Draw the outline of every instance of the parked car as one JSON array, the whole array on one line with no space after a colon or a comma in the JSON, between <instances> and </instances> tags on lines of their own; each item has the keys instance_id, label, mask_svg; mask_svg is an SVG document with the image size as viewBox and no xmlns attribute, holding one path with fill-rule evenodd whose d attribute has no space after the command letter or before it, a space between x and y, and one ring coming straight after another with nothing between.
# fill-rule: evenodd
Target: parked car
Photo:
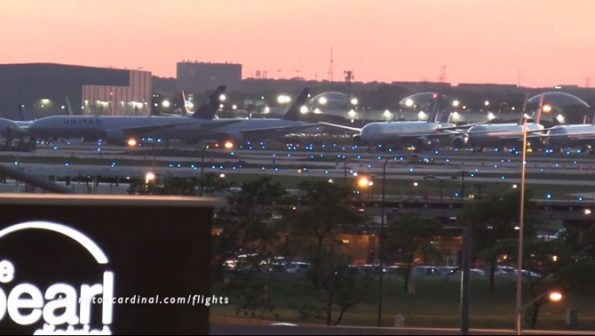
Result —
<instances>
[{"instance_id":1,"label":"parked car","mask_svg":"<svg viewBox=\"0 0 595 336\"><path fill-rule=\"evenodd\" d=\"M310 267L310 263L298 261L291 261L286 264L286 272L289 273L293 274L298 273L302 273L306 272L309 268Z\"/></svg>"}]
</instances>

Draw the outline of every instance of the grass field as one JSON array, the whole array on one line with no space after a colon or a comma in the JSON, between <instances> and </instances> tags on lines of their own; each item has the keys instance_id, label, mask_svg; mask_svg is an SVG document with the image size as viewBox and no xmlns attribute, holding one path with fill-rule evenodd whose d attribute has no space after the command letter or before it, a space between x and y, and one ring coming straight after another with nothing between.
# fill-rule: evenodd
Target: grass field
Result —
<instances>
[{"instance_id":1,"label":"grass field","mask_svg":"<svg viewBox=\"0 0 595 336\"><path fill-rule=\"evenodd\" d=\"M406 326L425 327L458 327L460 319L460 282L455 279L436 279L426 280L418 279L414 281L415 291L410 294L403 291L403 284L401 278L389 278L385 283L383 294L384 299L383 326L394 326L394 319L397 314L403 315ZM514 328L515 285L513 280L498 280L494 293L490 291L487 279L471 280L470 326L474 328ZM214 306L211 310L211 317L218 321L236 317L254 320L282 321L301 323L323 323L323 321L312 319L304 320L295 309L290 308L292 303L298 303L309 294L301 291L297 279L282 275L272 281L271 288L273 303L276 308L271 312L262 314L256 313L253 317L251 313L237 314L233 297L229 306ZM541 308L537 327L541 329L565 329L566 313L567 308L578 309L578 329L587 330L595 330L595 294L571 293L561 303L545 305ZM365 301L357 305L345 315L342 325L375 326L377 318L377 289L375 280ZM528 302L532 299L527 296L523 302ZM214 290L216 295L225 295Z\"/></svg>"}]
</instances>

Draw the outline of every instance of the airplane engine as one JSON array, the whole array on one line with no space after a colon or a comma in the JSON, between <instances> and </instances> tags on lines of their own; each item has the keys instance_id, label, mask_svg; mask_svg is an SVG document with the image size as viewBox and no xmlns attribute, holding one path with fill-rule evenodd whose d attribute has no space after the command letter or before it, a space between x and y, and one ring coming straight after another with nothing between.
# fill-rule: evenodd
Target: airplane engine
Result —
<instances>
[{"instance_id":1,"label":"airplane engine","mask_svg":"<svg viewBox=\"0 0 595 336\"><path fill-rule=\"evenodd\" d=\"M12 121L7 119L1 118L0 119L0 136L9 137L22 135L24 132Z\"/></svg>"},{"instance_id":2,"label":"airplane engine","mask_svg":"<svg viewBox=\"0 0 595 336\"><path fill-rule=\"evenodd\" d=\"M226 134L221 134L215 138L218 143L224 143L228 141L230 141L235 144L237 144L241 143L245 140L243 136L239 133L224 133Z\"/></svg>"},{"instance_id":3,"label":"airplane engine","mask_svg":"<svg viewBox=\"0 0 595 336\"><path fill-rule=\"evenodd\" d=\"M362 143L361 135L359 134L355 134L352 139L353 139L354 144L359 145L363 144Z\"/></svg>"},{"instance_id":4,"label":"airplane engine","mask_svg":"<svg viewBox=\"0 0 595 336\"><path fill-rule=\"evenodd\" d=\"M122 130L108 130L106 136L106 141L111 144L118 145L123 145L125 142L125 138L124 134Z\"/></svg>"},{"instance_id":5,"label":"airplane engine","mask_svg":"<svg viewBox=\"0 0 595 336\"><path fill-rule=\"evenodd\" d=\"M454 148L461 148L465 147L468 141L468 138L464 136L458 136L453 139L453 143L452 143Z\"/></svg>"},{"instance_id":6,"label":"airplane engine","mask_svg":"<svg viewBox=\"0 0 595 336\"><path fill-rule=\"evenodd\" d=\"M186 144L195 144L206 141L207 142L213 142L221 144L230 141L235 144L241 143L245 140L242 135L238 133L219 133L215 134L201 135L191 139L186 140Z\"/></svg>"}]
</instances>

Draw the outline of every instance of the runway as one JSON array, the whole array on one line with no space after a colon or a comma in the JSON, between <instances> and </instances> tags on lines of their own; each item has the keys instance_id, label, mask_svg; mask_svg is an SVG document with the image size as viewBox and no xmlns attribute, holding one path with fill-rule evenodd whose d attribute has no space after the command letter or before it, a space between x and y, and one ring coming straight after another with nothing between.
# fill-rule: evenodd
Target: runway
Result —
<instances>
[{"instance_id":1,"label":"runway","mask_svg":"<svg viewBox=\"0 0 595 336\"><path fill-rule=\"evenodd\" d=\"M250 144L231 151L219 149L205 149L203 165L205 173L254 176L274 176L296 178L326 178L334 180L364 174L379 179L382 175L383 167L386 161L386 179L395 183L428 179L459 180L463 177L467 183L500 184L520 184L521 159L517 152L492 152L481 153L459 150L437 150L426 153L416 153L405 151L378 151L350 145L328 144L289 144L281 148L272 149L262 144ZM149 171L153 171L160 177L187 177L199 175L203 152L195 146L127 148L83 143L44 145L32 152L0 152L0 160L29 174L59 178L68 176L111 177L120 177L124 183L126 178L142 178ZM575 152L557 153L531 152L527 158L527 184L572 187L583 193L592 192L595 185L595 159L594 155Z\"/></svg>"}]
</instances>

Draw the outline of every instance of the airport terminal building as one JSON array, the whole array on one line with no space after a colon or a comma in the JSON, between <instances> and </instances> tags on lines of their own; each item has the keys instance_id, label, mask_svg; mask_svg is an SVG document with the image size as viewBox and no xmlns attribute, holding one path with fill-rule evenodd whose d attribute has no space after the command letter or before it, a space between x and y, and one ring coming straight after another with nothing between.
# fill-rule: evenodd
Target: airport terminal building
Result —
<instances>
[{"instance_id":1,"label":"airport terminal building","mask_svg":"<svg viewBox=\"0 0 595 336\"><path fill-rule=\"evenodd\" d=\"M18 105L23 104L28 118L37 118L49 115L67 114L70 107L73 114L120 115L149 115L151 106L152 88L151 72L146 71L91 67L45 63L31 63L27 64L0 64L0 116L12 119L18 119Z\"/></svg>"}]
</instances>

